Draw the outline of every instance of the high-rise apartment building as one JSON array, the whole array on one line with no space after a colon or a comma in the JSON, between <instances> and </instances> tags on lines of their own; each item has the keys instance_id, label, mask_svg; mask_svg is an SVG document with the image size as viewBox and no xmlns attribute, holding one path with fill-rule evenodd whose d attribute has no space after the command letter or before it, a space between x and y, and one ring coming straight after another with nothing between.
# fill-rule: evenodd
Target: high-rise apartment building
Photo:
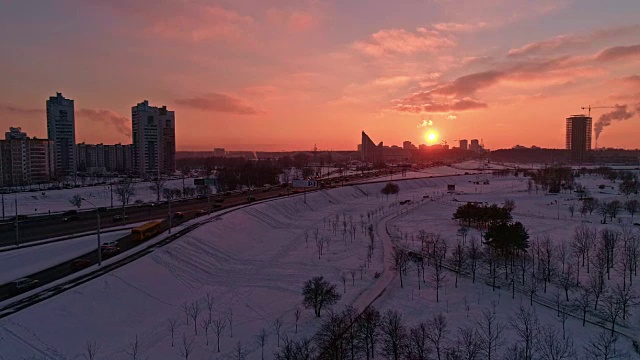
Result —
<instances>
[{"instance_id":1,"label":"high-rise apartment building","mask_svg":"<svg viewBox=\"0 0 640 360\"><path fill-rule=\"evenodd\" d=\"M50 141L46 139L41 139L29 138L26 133L21 132L21 128L10 128L9 132L5 133L5 140L0 140L0 186L23 186L35 184L46 183L50 181L54 172L54 144Z\"/></svg>"},{"instance_id":2,"label":"high-rise apartment building","mask_svg":"<svg viewBox=\"0 0 640 360\"><path fill-rule=\"evenodd\" d=\"M579 163L588 162L591 148L592 138L592 118L584 115L572 115L566 119L566 149L570 150L570 155L571 161Z\"/></svg>"},{"instance_id":3,"label":"high-rise apartment building","mask_svg":"<svg viewBox=\"0 0 640 360\"><path fill-rule=\"evenodd\" d=\"M77 161L75 137L75 127L74 104L73 100L64 98L61 93L57 93L55 97L51 97L46 102L47 128L49 140L53 142L54 146L55 172L57 176L75 174Z\"/></svg>"},{"instance_id":4,"label":"high-rise apartment building","mask_svg":"<svg viewBox=\"0 0 640 360\"><path fill-rule=\"evenodd\" d=\"M463 140L459 140L459 149L464 150L468 150L468 140L464 139Z\"/></svg>"},{"instance_id":5,"label":"high-rise apartment building","mask_svg":"<svg viewBox=\"0 0 640 360\"><path fill-rule=\"evenodd\" d=\"M155 175L161 173L171 173L175 172L175 156L176 152L175 133L175 115L173 111L168 111L165 105L161 108L150 106L147 100L132 107L133 167L134 171L141 174Z\"/></svg>"},{"instance_id":6,"label":"high-rise apartment building","mask_svg":"<svg viewBox=\"0 0 640 360\"><path fill-rule=\"evenodd\" d=\"M480 152L482 151L482 147L479 142L478 139L472 139L470 142L469 146L469 150L476 152Z\"/></svg>"}]
</instances>

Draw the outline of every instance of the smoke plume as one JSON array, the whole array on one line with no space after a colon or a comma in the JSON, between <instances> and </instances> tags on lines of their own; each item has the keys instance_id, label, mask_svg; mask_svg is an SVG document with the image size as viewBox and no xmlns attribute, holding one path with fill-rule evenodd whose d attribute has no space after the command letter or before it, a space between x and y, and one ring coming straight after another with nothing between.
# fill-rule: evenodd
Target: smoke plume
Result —
<instances>
[{"instance_id":1,"label":"smoke plume","mask_svg":"<svg viewBox=\"0 0 640 360\"><path fill-rule=\"evenodd\" d=\"M87 118L93 121L97 122L101 122L105 123L110 124L121 134L128 137L132 135L132 131L130 127L131 120L124 117L115 112L110 110L100 109L81 109L76 113L78 117Z\"/></svg>"},{"instance_id":2,"label":"smoke plume","mask_svg":"<svg viewBox=\"0 0 640 360\"><path fill-rule=\"evenodd\" d=\"M605 127L610 126L613 121L621 121L626 120L632 118L635 114L635 112L628 112L628 104L622 105L616 105L616 109L608 113L602 115L597 121L594 126L595 134L597 141ZM637 105L638 109L640 109L640 105Z\"/></svg>"}]
</instances>

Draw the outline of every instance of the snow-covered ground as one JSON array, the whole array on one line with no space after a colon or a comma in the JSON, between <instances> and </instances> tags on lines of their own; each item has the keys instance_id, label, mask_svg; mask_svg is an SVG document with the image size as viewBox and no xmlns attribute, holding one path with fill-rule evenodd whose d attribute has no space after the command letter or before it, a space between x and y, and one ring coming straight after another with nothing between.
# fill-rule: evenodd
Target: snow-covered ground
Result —
<instances>
[{"instance_id":1,"label":"snow-covered ground","mask_svg":"<svg viewBox=\"0 0 640 360\"><path fill-rule=\"evenodd\" d=\"M10 251L0 253L0 285L7 283L13 280L27 276L85 254L97 248L97 240L96 235L89 235L74 239L68 240ZM101 234L101 241L106 242L115 241L129 233L129 229L113 232Z\"/></svg>"},{"instance_id":2,"label":"snow-covered ground","mask_svg":"<svg viewBox=\"0 0 640 360\"><path fill-rule=\"evenodd\" d=\"M78 210L78 208L72 205L69 201L74 195L78 195L89 200L98 207L109 207L111 204L111 190L108 185L100 186L83 187L70 189L52 190L46 190L35 192L23 192L12 194L4 194L5 216L10 217L15 216L15 204L17 198L18 212L21 215L29 215L42 214L67 211L68 210ZM151 183L147 182L135 183L136 193L130 200L130 205L139 200L145 202L154 202L158 199L156 192L150 190ZM165 183L165 187L170 188L182 189L182 179L176 179L174 180L169 180ZM86 210L94 208L88 202L83 202L80 210ZM117 196L114 190L113 197L113 203L115 207L120 204ZM193 179L185 179L185 186L189 186L193 187Z\"/></svg>"},{"instance_id":3,"label":"snow-covered ground","mask_svg":"<svg viewBox=\"0 0 640 360\"><path fill-rule=\"evenodd\" d=\"M372 304L383 310L399 310L410 326L441 312L448 318L451 339L460 325L474 326L483 309L490 309L505 325L519 304L528 307L528 297L517 293L514 300L508 287L493 291L482 278L487 272L479 269L479 278L474 285L468 278L460 278L458 288L453 287L453 274L449 273L437 304L429 267L426 274L427 282L418 290L418 276L413 266L407 272L403 289L389 263L389 231L402 246L415 247L419 229L440 234L452 248L457 241L458 224L450 219L457 206L467 201L503 202L506 197L516 201L515 219L524 223L534 240L548 234L556 244L571 238L576 224L602 227L599 215L571 216L567 209L575 200L572 194L547 195L527 192L526 180L519 178L493 178L490 174L399 180L400 195L387 198L379 194L384 184L367 184L308 193L305 204L301 195L260 204L229 213L139 260L51 299L0 320L0 359L75 359L80 357L87 341L96 341L101 347L98 359L127 359L127 345L138 335L144 356L159 360L179 358L179 347L183 335L195 340L193 359L229 359L238 340L249 353L248 359L259 358L260 348L254 337L265 327L270 334L265 353L269 360L277 347L273 324L277 318L283 322L282 333L290 337L313 336L320 322L310 310L303 310L296 335L294 313L301 306L303 282L314 276L322 275L344 292L336 310L352 303L360 308L369 304L387 286L386 291ZM214 299L212 318L231 318L233 333L229 324L221 338L221 353L216 353L214 333L209 329L209 345L200 324L196 327L184 314L183 304L199 303L201 319L209 315L204 298L208 292ZM583 328L580 320L571 317L566 324L579 349L601 329L590 324ZM595 196L605 199L619 197L615 190L594 191L603 179L584 177L578 181L590 188ZM370 264L366 267L368 236L361 223L373 225L376 233L376 248ZM538 304L533 307L543 323L561 326L554 310ZM635 313L626 324L617 326L626 334L636 337L640 317ZM342 233L343 219L356 225L356 239ZM316 228L319 237L329 241L319 259L315 238ZM173 348L168 325L171 318L178 321ZM547 294L539 293L536 300L544 304L552 300L552 285ZM509 327L503 338L509 346L516 338ZM473 185L479 176L490 179L490 185ZM455 183L457 192L449 195L445 187ZM631 351L630 341L624 337L621 343L626 350ZM398 206L396 200L413 200L411 205ZM628 223L630 218L623 214L621 223ZM383 273L378 279L373 278L375 272ZM341 274L347 278L344 289ZM480 236L474 229L469 236ZM618 278L613 270L612 283ZM620 228L620 223L607 225ZM339 219L334 231L336 215Z\"/></svg>"}]
</instances>

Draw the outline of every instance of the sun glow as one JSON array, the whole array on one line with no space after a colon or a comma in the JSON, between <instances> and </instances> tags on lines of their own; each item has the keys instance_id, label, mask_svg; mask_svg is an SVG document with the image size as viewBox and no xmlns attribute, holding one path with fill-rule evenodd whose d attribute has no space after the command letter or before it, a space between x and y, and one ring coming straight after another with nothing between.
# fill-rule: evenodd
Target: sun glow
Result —
<instances>
[{"instance_id":1,"label":"sun glow","mask_svg":"<svg viewBox=\"0 0 640 360\"><path fill-rule=\"evenodd\" d=\"M431 131L426 134L425 133L425 138L427 141L432 143L438 140L438 135L436 132L432 131Z\"/></svg>"}]
</instances>

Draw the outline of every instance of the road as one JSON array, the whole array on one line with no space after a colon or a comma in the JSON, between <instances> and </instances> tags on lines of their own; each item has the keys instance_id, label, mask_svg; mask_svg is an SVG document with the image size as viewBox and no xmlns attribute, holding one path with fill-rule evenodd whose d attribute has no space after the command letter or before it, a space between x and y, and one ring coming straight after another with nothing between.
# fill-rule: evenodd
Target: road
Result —
<instances>
[{"instance_id":1,"label":"road","mask_svg":"<svg viewBox=\"0 0 640 360\"><path fill-rule=\"evenodd\" d=\"M52 215L19 221L18 228L19 245L35 241L87 232L96 231L97 225L97 219L95 211L78 212L78 220L63 222L64 215ZM125 208L126 222L112 220L113 216L123 214L123 208L108 208L101 213L101 229L107 229L113 227L126 225L128 223L136 223L168 217L168 204L162 204L153 206L146 205ZM172 212L195 212L199 210L206 210L208 205L206 197L202 199L191 199L183 201L176 201L171 204ZM0 225L0 247L18 244L15 226L12 222ZM221 201L224 208L246 202L249 193L224 196L211 196L212 211L216 200ZM278 188L264 192L254 192L253 195L257 200L277 196L286 190Z\"/></svg>"}]
</instances>

